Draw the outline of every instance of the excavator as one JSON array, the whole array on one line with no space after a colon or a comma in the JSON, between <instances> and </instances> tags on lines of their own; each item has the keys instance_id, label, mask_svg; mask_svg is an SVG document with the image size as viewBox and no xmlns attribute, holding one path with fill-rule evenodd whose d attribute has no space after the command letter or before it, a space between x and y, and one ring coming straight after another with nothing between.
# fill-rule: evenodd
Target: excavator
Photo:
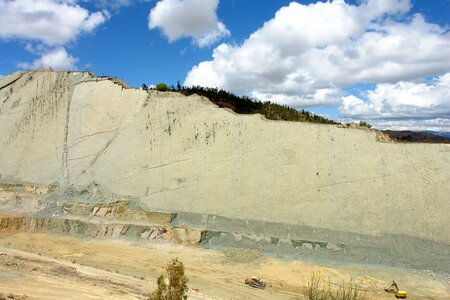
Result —
<instances>
[{"instance_id":1,"label":"excavator","mask_svg":"<svg viewBox=\"0 0 450 300\"><path fill-rule=\"evenodd\" d=\"M407 294L406 291L402 291L400 290L394 280L392 284L389 288L385 288L385 291L390 293L394 293L394 294L397 299L402 298L402 299L407 298Z\"/></svg>"}]
</instances>

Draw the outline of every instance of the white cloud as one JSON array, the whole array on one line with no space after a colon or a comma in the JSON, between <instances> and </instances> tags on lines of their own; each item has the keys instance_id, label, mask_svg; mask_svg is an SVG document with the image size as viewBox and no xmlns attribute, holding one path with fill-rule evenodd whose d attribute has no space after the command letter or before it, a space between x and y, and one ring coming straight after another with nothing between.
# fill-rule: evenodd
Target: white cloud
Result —
<instances>
[{"instance_id":1,"label":"white cloud","mask_svg":"<svg viewBox=\"0 0 450 300\"><path fill-rule=\"evenodd\" d=\"M295 2L279 9L275 16L247 38L241 45L222 44L214 49L212 60L202 62L192 68L185 79L184 85L198 85L218 87L240 93L255 95L297 107L335 104L340 102L341 89L360 83L395 83L446 72L450 69L450 61L447 56L450 51L450 34L447 29L427 22L421 15L407 16L412 4L409 0L365 0L359 6L347 4L342 0L336 0L305 5Z\"/></svg>"},{"instance_id":2,"label":"white cloud","mask_svg":"<svg viewBox=\"0 0 450 300\"><path fill-rule=\"evenodd\" d=\"M18 1L0 1L0 38L5 39L18 39L27 41L25 49L35 55L42 56L30 63L25 62L18 64L18 67L27 69L34 68L51 67L56 70L75 70L78 59L68 54L62 46L67 43L76 39L82 34L93 32L97 27L105 22L109 16L107 12L90 12L86 9L79 6L76 0L22 0Z\"/></svg>"},{"instance_id":3,"label":"white cloud","mask_svg":"<svg viewBox=\"0 0 450 300\"><path fill-rule=\"evenodd\" d=\"M428 82L409 82L403 81L392 84L378 84L374 89L367 92L366 97L366 101L352 95L343 97L343 101L340 107L340 115L345 118L369 120L378 128L383 128L418 129L424 127L432 130L445 131L449 131L450 127L450 72L439 77L435 78Z\"/></svg>"},{"instance_id":4,"label":"white cloud","mask_svg":"<svg viewBox=\"0 0 450 300\"><path fill-rule=\"evenodd\" d=\"M21 0L19 1L0 1L0 37L5 39L14 38L38 41L50 45L62 45L77 38L82 33L87 33L91 32L98 26L106 21L105 13L99 12L92 13L76 4L75 1L41 0Z\"/></svg>"},{"instance_id":5,"label":"white cloud","mask_svg":"<svg viewBox=\"0 0 450 300\"><path fill-rule=\"evenodd\" d=\"M163 0L158 2L154 8L150 12L148 19L148 25L150 29L159 28L168 39L170 43L184 37L191 37L197 46L204 47L212 44L224 37L230 35L229 31L223 23L219 21L216 12L218 6L219 0Z\"/></svg>"},{"instance_id":6,"label":"white cloud","mask_svg":"<svg viewBox=\"0 0 450 300\"><path fill-rule=\"evenodd\" d=\"M250 96L257 99L262 99L265 101L269 101L292 107L300 108L310 106L311 103L315 103L317 105L330 106L340 104L342 100L344 93L340 89L334 88L324 88L322 89L316 89L312 94L299 95L273 94L266 94L255 91L251 92Z\"/></svg>"},{"instance_id":7,"label":"white cloud","mask_svg":"<svg viewBox=\"0 0 450 300\"><path fill-rule=\"evenodd\" d=\"M38 59L37 59L31 63L22 63L18 64L19 68L27 69L46 68L50 67L57 71L68 71L77 69L76 65L78 58L69 55L63 47L59 47L45 53Z\"/></svg>"},{"instance_id":8,"label":"white cloud","mask_svg":"<svg viewBox=\"0 0 450 300\"><path fill-rule=\"evenodd\" d=\"M131 5L134 1L132 0L99 0L95 1L95 3L99 8L116 10L120 9L122 7Z\"/></svg>"}]
</instances>

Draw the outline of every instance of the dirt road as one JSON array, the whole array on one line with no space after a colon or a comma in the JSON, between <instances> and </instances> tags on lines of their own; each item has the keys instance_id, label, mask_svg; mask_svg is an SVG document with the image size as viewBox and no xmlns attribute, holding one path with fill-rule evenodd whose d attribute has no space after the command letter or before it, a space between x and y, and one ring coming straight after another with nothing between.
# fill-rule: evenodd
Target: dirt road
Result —
<instances>
[{"instance_id":1,"label":"dirt road","mask_svg":"<svg viewBox=\"0 0 450 300\"><path fill-rule=\"evenodd\" d=\"M190 287L189 299L303 299L302 290L307 284L313 271L320 271L324 278L334 283L338 283L351 278L358 281L370 299L396 299L390 294L386 294L382 289L393 280L409 292L409 299L450 299L450 291L448 278L428 272L423 272L356 265L338 265L334 266L316 265L296 260L283 260L265 256L256 251L239 249L211 250L163 243L144 245L115 240L84 239L40 233L18 233L12 234L0 233L0 293L8 294L25 295L30 299L146 299L148 295L156 286L156 278L163 273L165 264L174 257L178 257L185 265ZM268 288L264 290L251 289L243 284L245 276L257 275L268 281Z\"/></svg>"}]
</instances>

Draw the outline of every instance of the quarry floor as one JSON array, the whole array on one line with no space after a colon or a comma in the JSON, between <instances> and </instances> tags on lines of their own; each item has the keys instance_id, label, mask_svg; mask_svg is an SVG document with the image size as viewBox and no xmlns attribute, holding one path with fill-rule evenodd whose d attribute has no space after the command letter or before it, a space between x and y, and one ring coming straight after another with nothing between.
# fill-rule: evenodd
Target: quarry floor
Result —
<instances>
[{"instance_id":1,"label":"quarry floor","mask_svg":"<svg viewBox=\"0 0 450 300\"><path fill-rule=\"evenodd\" d=\"M171 258L178 257L184 263L189 281L189 299L306 299L301 295L302 289L306 286L314 271L319 271L326 280L336 283L351 279L356 280L366 290L367 299L395 299L394 295L383 292L383 287L388 286L393 279L399 284L400 288L408 291L410 299L450 299L450 278L427 271L418 271L349 264L329 265L267 257L255 251L240 249L211 250L188 246L164 244L138 245L127 241L94 239L85 239L45 233L1 233L0 234L0 295L15 294L18 300L22 294L28 299L147 299L149 294L156 286L156 278L164 272L164 266ZM244 278L255 274L268 282L266 290L254 289L243 284Z\"/></svg>"}]
</instances>

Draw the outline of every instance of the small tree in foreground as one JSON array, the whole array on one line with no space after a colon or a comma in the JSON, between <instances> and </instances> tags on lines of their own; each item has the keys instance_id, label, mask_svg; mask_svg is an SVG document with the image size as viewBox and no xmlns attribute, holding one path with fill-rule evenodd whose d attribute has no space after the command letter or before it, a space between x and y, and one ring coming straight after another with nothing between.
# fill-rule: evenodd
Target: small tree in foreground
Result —
<instances>
[{"instance_id":1,"label":"small tree in foreground","mask_svg":"<svg viewBox=\"0 0 450 300\"><path fill-rule=\"evenodd\" d=\"M183 299L188 289L187 285L188 279L184 273L184 265L178 258L174 258L168 263L166 267L166 274L158 277L157 282L157 290L150 295L149 300L179 300Z\"/></svg>"}]
</instances>

